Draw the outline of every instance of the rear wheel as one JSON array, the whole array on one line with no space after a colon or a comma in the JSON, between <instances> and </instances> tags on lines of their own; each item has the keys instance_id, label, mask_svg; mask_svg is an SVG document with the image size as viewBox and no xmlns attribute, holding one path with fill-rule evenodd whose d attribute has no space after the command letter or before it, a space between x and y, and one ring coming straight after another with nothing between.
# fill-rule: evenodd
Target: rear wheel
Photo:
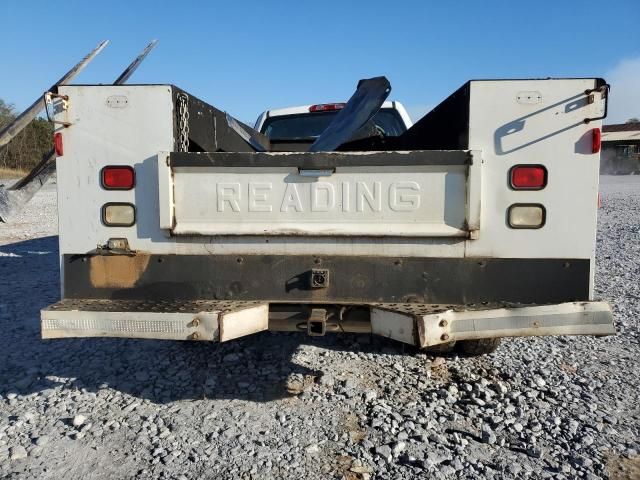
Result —
<instances>
[{"instance_id":1,"label":"rear wheel","mask_svg":"<svg viewBox=\"0 0 640 480\"><path fill-rule=\"evenodd\" d=\"M450 353L454 350L456 343L455 341L451 342L445 343L424 348L423 351L430 353L438 353L445 354Z\"/></svg>"},{"instance_id":2,"label":"rear wheel","mask_svg":"<svg viewBox=\"0 0 640 480\"><path fill-rule=\"evenodd\" d=\"M483 355L493 353L497 349L501 342L501 338L489 338L485 339L459 341L457 344L463 353L473 356Z\"/></svg>"}]
</instances>

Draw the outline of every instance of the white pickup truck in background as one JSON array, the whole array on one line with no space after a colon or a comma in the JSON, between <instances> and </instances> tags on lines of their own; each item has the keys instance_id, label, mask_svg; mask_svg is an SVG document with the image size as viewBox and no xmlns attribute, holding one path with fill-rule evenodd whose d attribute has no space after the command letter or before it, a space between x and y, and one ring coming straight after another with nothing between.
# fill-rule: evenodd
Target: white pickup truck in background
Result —
<instances>
[{"instance_id":1,"label":"white pickup truck in background","mask_svg":"<svg viewBox=\"0 0 640 480\"><path fill-rule=\"evenodd\" d=\"M610 307L593 299L594 261L601 120L606 112L606 85L602 79L470 80L414 125L399 102L379 102L376 116L363 118L361 130L324 151L322 146L346 133L341 126L367 109L368 96L357 92L347 104L320 104L264 112L253 129L172 85L59 86L56 113L60 146L57 162L62 300L42 311L42 333L45 338L100 336L226 341L263 330L299 330L315 336L331 332L370 332L423 348L458 343L466 352L481 353L494 349L500 337L569 334L607 335L615 333Z\"/></svg>"},{"instance_id":2,"label":"white pickup truck in background","mask_svg":"<svg viewBox=\"0 0 640 480\"><path fill-rule=\"evenodd\" d=\"M254 129L268 136L271 140L278 139L298 139L307 140L317 138L328 126L338 113L344 107L346 103L325 103L319 104L273 109L265 111L260 115L255 123ZM372 119L382 135L393 136L399 136L413 125L412 121L403 105L396 101L385 101Z\"/></svg>"}]
</instances>

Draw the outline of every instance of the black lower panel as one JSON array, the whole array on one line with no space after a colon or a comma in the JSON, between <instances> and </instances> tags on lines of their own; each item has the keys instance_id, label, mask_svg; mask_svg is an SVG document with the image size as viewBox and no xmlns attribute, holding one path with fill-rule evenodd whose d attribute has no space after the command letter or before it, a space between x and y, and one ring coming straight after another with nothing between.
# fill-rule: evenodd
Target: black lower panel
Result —
<instances>
[{"instance_id":1,"label":"black lower panel","mask_svg":"<svg viewBox=\"0 0 640 480\"><path fill-rule=\"evenodd\" d=\"M408 302L458 304L500 301L526 303L551 303L587 300L589 292L589 259L491 259L359 257L288 255L225 256L219 255L151 255L139 254L134 256L64 255L64 298L147 299L157 300L192 299L264 300L290 302L358 303L385 302Z\"/></svg>"}]
</instances>

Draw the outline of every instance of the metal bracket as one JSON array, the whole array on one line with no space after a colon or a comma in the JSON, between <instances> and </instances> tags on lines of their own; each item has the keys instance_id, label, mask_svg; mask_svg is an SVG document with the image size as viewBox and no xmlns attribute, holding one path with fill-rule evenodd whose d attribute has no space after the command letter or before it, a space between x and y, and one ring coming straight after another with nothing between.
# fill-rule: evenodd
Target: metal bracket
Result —
<instances>
[{"instance_id":1,"label":"metal bracket","mask_svg":"<svg viewBox=\"0 0 640 480\"><path fill-rule=\"evenodd\" d=\"M92 256L96 255L109 256L118 255L131 256L135 256L136 252L130 249L127 238L111 238L103 245L98 245L95 250L87 253L87 255Z\"/></svg>"},{"instance_id":2,"label":"metal bracket","mask_svg":"<svg viewBox=\"0 0 640 480\"><path fill-rule=\"evenodd\" d=\"M311 313L307 321L307 332L309 336L324 336L326 332L326 327L327 311L324 309L312 309Z\"/></svg>"},{"instance_id":3,"label":"metal bracket","mask_svg":"<svg viewBox=\"0 0 640 480\"><path fill-rule=\"evenodd\" d=\"M329 177L335 173L335 168L321 169L304 169L299 167L298 170L299 175L305 177Z\"/></svg>"},{"instance_id":4,"label":"metal bracket","mask_svg":"<svg viewBox=\"0 0 640 480\"><path fill-rule=\"evenodd\" d=\"M601 95L601 97L604 101L604 112L602 116L583 119L586 125L592 121L601 120L607 117L608 111L608 94L610 90L610 85L606 83L595 88L585 90L585 94L588 98L588 104L593 104L595 101L594 93L598 91Z\"/></svg>"},{"instance_id":5,"label":"metal bracket","mask_svg":"<svg viewBox=\"0 0 640 480\"><path fill-rule=\"evenodd\" d=\"M61 125L66 128L73 124L70 122L65 122L61 121L53 120L49 110L50 106L53 106L55 110L55 108L60 108L60 110L67 111L69 107L69 97L66 95L61 95L54 92L48 91L43 94L43 98L45 106L45 111L48 122ZM54 99L59 99L62 101L54 105ZM54 112L54 114L58 112Z\"/></svg>"}]
</instances>

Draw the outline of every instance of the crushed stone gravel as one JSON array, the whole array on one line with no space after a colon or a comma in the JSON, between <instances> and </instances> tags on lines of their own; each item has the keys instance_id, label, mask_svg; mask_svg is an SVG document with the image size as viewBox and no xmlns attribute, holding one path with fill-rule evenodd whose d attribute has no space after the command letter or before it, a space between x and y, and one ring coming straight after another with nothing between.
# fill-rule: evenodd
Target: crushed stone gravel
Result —
<instances>
[{"instance_id":1,"label":"crushed stone gravel","mask_svg":"<svg viewBox=\"0 0 640 480\"><path fill-rule=\"evenodd\" d=\"M339 479L479 478L640 479L640 353L638 327L640 320L640 176L602 177L597 244L596 296L612 303L618 335L604 338L574 337L507 339L494 354L476 358L428 354L387 340L353 335L317 337L267 332L220 345L215 344L115 339L72 339L43 341L39 337L39 310L59 298L55 185L46 185L14 223L0 228L0 478L24 479L95 478L178 479L213 478L264 479L272 478Z\"/></svg>"}]
</instances>

